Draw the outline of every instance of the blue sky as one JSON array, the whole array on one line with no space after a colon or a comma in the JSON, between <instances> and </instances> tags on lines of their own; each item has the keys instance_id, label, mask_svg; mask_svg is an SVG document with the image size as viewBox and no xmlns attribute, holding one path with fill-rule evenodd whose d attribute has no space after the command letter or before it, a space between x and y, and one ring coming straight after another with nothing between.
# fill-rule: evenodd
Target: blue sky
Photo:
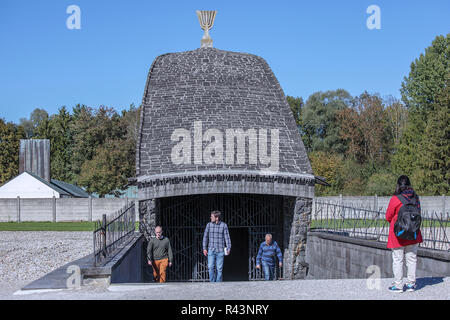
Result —
<instances>
[{"instance_id":1,"label":"blue sky","mask_svg":"<svg viewBox=\"0 0 450 320\"><path fill-rule=\"evenodd\" d=\"M63 104L70 109L78 103L96 108L102 105L110 106L119 111L128 108L131 102L138 106L141 102L148 70L154 59L160 54L198 49L203 34L195 14L195 10L218 10L214 27L210 33L216 48L255 54L266 59L287 95L304 97L305 101L313 92L344 88L354 95L358 95L364 91L400 97L399 89L404 76L408 74L411 62L421 54L437 35L450 33L450 0L415 1L409 0L282 1L222 1L162 1L44 0L40 1L0 0L0 118L17 123L21 117L29 117L34 108L42 108L54 115ZM77 5L81 11L81 30L69 30L65 22L71 15L65 12L69 5ZM365 10L371 5L378 5L381 11L381 29L369 30L365 24L370 15Z\"/></svg>"}]
</instances>

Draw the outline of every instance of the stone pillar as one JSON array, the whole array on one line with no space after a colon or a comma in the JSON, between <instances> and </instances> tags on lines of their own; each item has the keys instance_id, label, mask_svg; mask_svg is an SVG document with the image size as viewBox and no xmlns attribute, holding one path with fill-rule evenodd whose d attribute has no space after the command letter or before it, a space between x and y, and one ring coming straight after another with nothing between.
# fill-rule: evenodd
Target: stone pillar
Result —
<instances>
[{"instance_id":1,"label":"stone pillar","mask_svg":"<svg viewBox=\"0 0 450 320\"><path fill-rule=\"evenodd\" d=\"M154 231L155 226L156 228L156 220L158 211L156 199L147 199L149 200L138 201L139 219L139 231L144 234L145 240L142 247L142 260L146 262L142 265L143 281L146 282L151 282L153 279L153 273L152 268L148 266L147 261L147 248L148 242L151 238L155 236Z\"/></svg>"},{"instance_id":2,"label":"stone pillar","mask_svg":"<svg viewBox=\"0 0 450 320\"><path fill-rule=\"evenodd\" d=\"M312 203L313 199L298 197L296 198L285 198L285 203L284 207L285 213L285 231L286 233L289 222L291 222L287 249L285 249L284 260L284 279L304 279L308 272L308 264L305 260L305 254L307 238L307 233L309 229L311 221Z\"/></svg>"},{"instance_id":3,"label":"stone pillar","mask_svg":"<svg viewBox=\"0 0 450 320\"><path fill-rule=\"evenodd\" d=\"M155 237L154 230L156 226L156 218L157 212L156 199L151 199L147 200L139 201L139 231L144 234L147 241L149 241L151 237Z\"/></svg>"}]
</instances>

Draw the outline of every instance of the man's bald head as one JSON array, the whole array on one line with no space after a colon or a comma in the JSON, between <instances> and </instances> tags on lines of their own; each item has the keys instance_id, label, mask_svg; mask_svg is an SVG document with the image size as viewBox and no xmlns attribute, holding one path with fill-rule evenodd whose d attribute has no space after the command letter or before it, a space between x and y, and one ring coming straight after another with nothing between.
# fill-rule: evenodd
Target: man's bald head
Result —
<instances>
[{"instance_id":1,"label":"man's bald head","mask_svg":"<svg viewBox=\"0 0 450 320\"><path fill-rule=\"evenodd\" d=\"M163 232L163 230L161 226L156 226L154 230L155 230L156 237L159 238L162 236Z\"/></svg>"}]
</instances>

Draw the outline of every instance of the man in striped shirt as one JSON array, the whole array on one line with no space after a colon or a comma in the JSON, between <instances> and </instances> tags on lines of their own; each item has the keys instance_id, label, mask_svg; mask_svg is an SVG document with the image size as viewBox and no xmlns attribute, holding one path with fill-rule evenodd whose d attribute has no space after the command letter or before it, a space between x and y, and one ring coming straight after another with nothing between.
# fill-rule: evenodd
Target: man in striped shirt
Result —
<instances>
[{"instance_id":1,"label":"man in striped shirt","mask_svg":"<svg viewBox=\"0 0 450 320\"><path fill-rule=\"evenodd\" d=\"M205 229L202 243L203 253L208 259L208 266L210 282L222 282L222 274L224 258L224 254L229 255L231 250L231 241L227 224L220 220L221 212L219 211L213 211L210 216L211 222L208 223Z\"/></svg>"},{"instance_id":2,"label":"man in striped shirt","mask_svg":"<svg viewBox=\"0 0 450 320\"><path fill-rule=\"evenodd\" d=\"M260 269L262 264L265 280L273 280L275 274L276 256L278 259L280 269L282 266L282 254L277 242L272 240L272 234L266 234L265 241L261 243L256 259L257 263L256 268Z\"/></svg>"}]
</instances>

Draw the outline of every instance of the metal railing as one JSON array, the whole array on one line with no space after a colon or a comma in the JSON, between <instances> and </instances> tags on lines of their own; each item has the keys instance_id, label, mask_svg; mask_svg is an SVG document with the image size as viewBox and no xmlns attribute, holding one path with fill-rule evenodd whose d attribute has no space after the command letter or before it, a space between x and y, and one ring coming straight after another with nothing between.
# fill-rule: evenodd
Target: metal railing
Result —
<instances>
[{"instance_id":1,"label":"metal railing","mask_svg":"<svg viewBox=\"0 0 450 320\"><path fill-rule=\"evenodd\" d=\"M385 210L375 210L369 207L360 207L349 204L331 203L314 200L311 225L312 230L331 232L346 236L387 242L390 224L385 220ZM420 247L428 248L438 250L450 251L450 242L448 236L450 232L450 217L449 213L438 213L434 212L430 213L422 211L422 221L421 230L423 241L420 245Z\"/></svg>"},{"instance_id":2,"label":"metal railing","mask_svg":"<svg viewBox=\"0 0 450 320\"><path fill-rule=\"evenodd\" d=\"M94 265L97 266L103 263L115 254L118 249L132 237L136 228L135 220L136 222L135 206L134 202L127 205L118 211L108 216L105 213L102 217L102 221L98 220L95 225L95 230L93 233L94 255Z\"/></svg>"}]
</instances>

